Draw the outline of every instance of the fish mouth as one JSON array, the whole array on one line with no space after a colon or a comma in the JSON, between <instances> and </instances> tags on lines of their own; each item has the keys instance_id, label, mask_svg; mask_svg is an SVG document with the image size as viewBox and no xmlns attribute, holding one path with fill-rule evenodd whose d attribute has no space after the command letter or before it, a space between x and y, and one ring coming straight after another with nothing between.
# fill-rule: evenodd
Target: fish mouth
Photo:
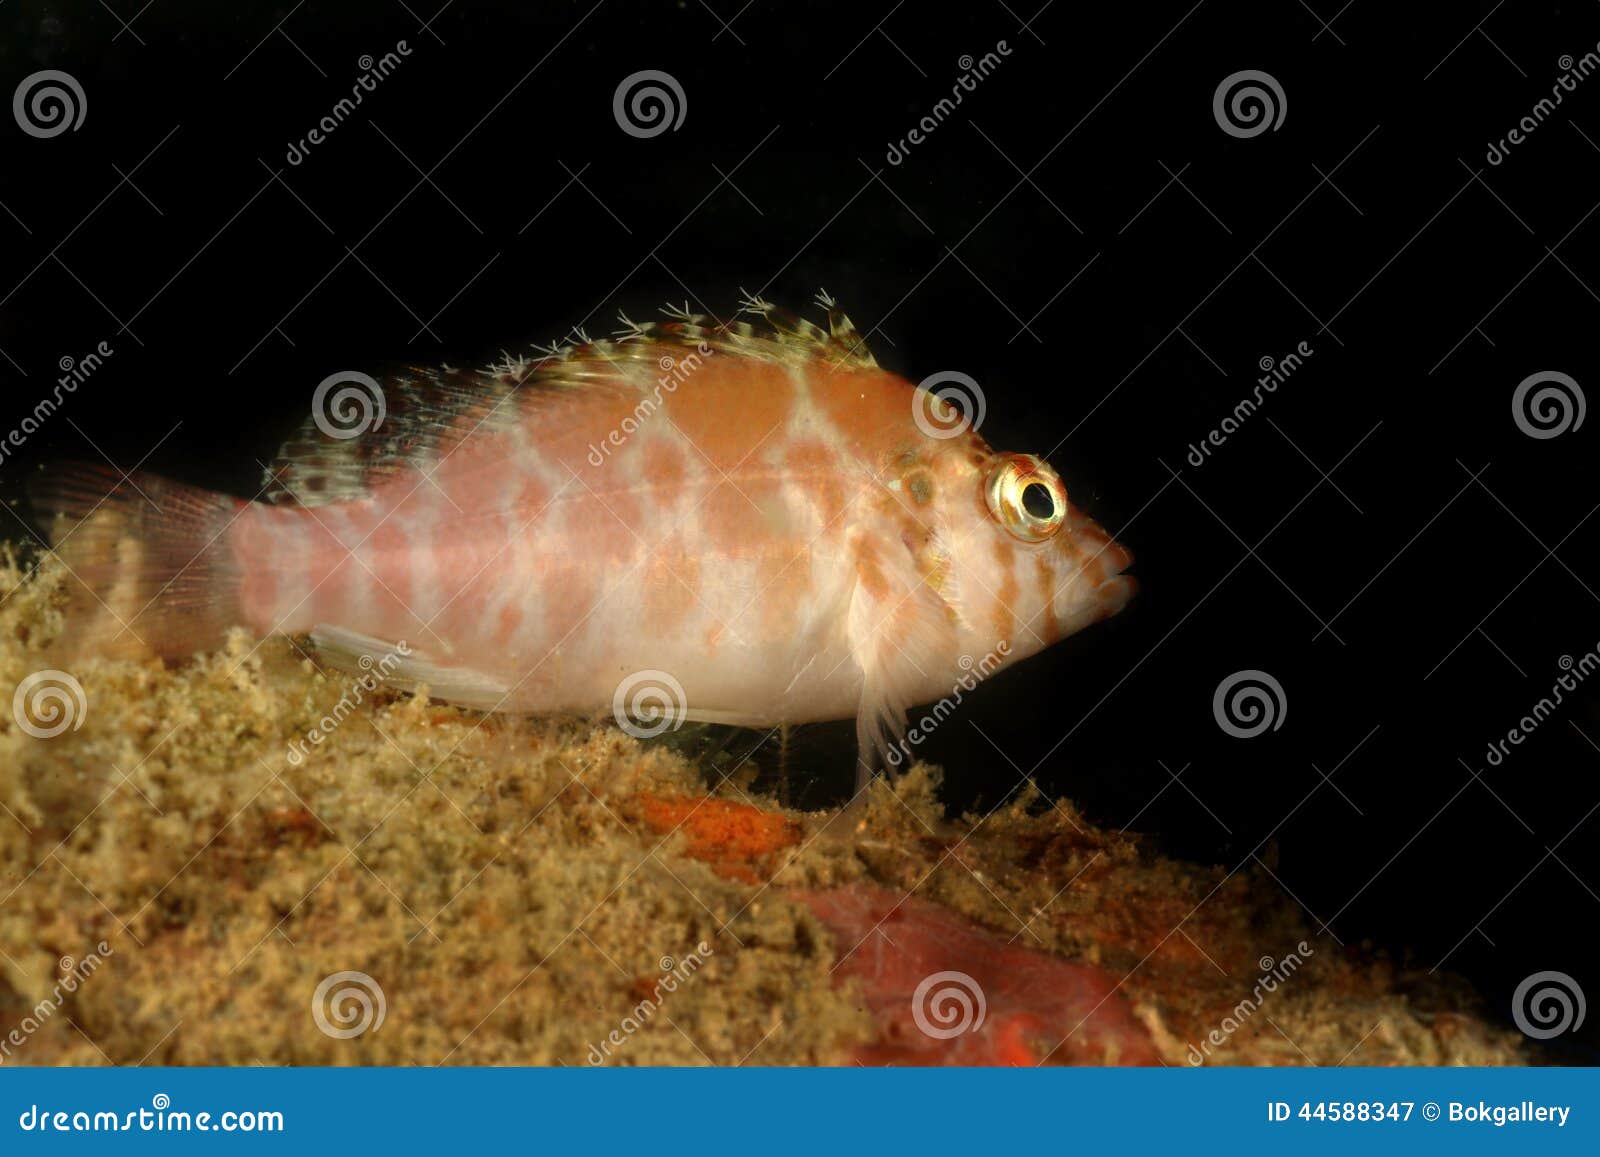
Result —
<instances>
[{"instance_id":1,"label":"fish mouth","mask_svg":"<svg viewBox=\"0 0 1600 1157\"><path fill-rule=\"evenodd\" d=\"M1094 589L1095 602L1101 618L1109 617L1122 610L1138 591L1139 585L1138 580L1132 575L1118 574L1098 584Z\"/></svg>"},{"instance_id":2,"label":"fish mouth","mask_svg":"<svg viewBox=\"0 0 1600 1157\"><path fill-rule=\"evenodd\" d=\"M1139 583L1134 576L1124 573L1134 562L1132 550L1115 540L1095 521L1081 514L1071 529L1073 547L1079 552L1082 559L1082 572L1089 581L1096 619L1108 617L1122 610L1138 591Z\"/></svg>"}]
</instances>

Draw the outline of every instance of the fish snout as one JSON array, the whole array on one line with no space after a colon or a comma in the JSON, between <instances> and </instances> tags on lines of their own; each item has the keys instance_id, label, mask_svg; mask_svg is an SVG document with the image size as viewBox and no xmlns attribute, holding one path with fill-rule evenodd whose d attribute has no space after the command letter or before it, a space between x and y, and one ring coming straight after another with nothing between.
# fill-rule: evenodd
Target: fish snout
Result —
<instances>
[{"instance_id":1,"label":"fish snout","mask_svg":"<svg viewBox=\"0 0 1600 1157\"><path fill-rule=\"evenodd\" d=\"M1088 603L1086 615L1089 621L1096 621L1117 613L1129 602L1138 589L1138 580L1125 572L1133 564L1134 556L1131 550L1111 537L1098 523L1074 507L1068 521L1069 545L1083 580L1078 596Z\"/></svg>"}]
</instances>

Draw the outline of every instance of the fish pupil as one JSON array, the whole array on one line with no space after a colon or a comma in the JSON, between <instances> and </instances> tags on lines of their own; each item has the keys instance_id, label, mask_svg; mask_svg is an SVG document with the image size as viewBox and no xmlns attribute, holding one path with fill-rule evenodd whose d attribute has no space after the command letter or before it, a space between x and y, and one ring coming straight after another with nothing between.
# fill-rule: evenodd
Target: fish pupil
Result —
<instances>
[{"instance_id":1,"label":"fish pupil","mask_svg":"<svg viewBox=\"0 0 1600 1157\"><path fill-rule=\"evenodd\" d=\"M1047 521L1055 515L1055 506L1053 497L1047 487L1040 483L1035 482L1027 485L1022 492L1022 506L1032 517Z\"/></svg>"}]
</instances>

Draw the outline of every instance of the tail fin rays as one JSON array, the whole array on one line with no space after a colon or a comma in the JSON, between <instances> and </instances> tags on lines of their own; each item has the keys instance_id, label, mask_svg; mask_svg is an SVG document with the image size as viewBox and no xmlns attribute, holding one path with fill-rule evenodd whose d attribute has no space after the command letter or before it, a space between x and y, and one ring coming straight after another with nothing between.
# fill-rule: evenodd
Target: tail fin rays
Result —
<instances>
[{"instance_id":1,"label":"tail fin rays","mask_svg":"<svg viewBox=\"0 0 1600 1157\"><path fill-rule=\"evenodd\" d=\"M128 476L110 467L84 463L64 463L49 468L30 485L30 497L49 534L52 548L68 570L69 600L67 645L71 650L120 657L182 658L220 645L228 629L243 621L238 602L242 576L224 531L246 502L144 473Z\"/></svg>"}]
</instances>

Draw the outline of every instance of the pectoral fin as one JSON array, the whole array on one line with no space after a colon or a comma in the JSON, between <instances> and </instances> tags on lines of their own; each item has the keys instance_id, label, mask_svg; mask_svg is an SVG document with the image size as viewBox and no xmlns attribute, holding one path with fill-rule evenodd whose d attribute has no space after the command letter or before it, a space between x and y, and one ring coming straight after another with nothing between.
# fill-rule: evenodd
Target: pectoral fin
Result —
<instances>
[{"instance_id":1,"label":"pectoral fin","mask_svg":"<svg viewBox=\"0 0 1600 1157\"><path fill-rule=\"evenodd\" d=\"M865 565L854 590L848 614L848 633L852 654L862 674L861 696L857 714L857 791L869 782L877 768L903 765L907 710L924 697L925 690L947 666L956 646L954 623L940 597L918 579L909 591L886 581L872 564Z\"/></svg>"}]
</instances>

